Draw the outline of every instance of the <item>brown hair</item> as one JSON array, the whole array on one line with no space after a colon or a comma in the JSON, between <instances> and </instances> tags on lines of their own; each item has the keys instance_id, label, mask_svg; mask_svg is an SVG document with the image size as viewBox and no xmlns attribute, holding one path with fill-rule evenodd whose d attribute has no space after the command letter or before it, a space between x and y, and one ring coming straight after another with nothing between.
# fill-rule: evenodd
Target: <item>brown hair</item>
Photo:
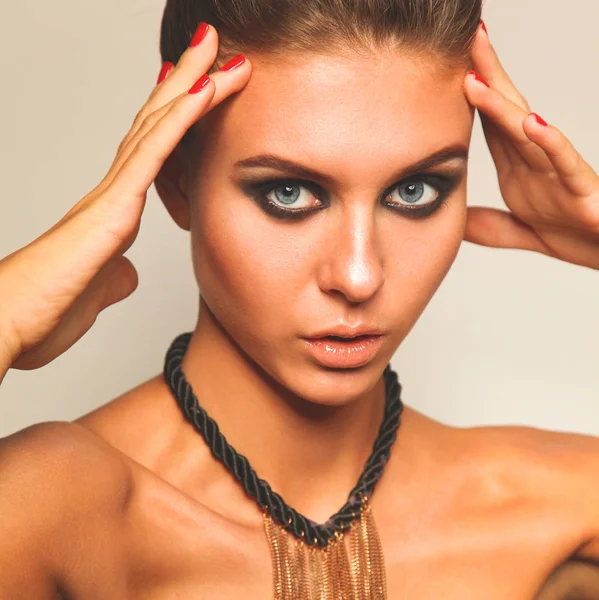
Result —
<instances>
[{"instance_id":1,"label":"brown hair","mask_svg":"<svg viewBox=\"0 0 599 600\"><path fill-rule=\"evenodd\" d=\"M463 64L471 68L470 49L480 21L483 0L167 0L161 24L160 52L163 62L169 61L175 64L188 47L199 24L205 22L215 26L219 37L218 55L208 73L216 71L238 53L250 54L254 52L273 56L290 52L323 53L367 53L376 50L398 48L412 56L435 56L441 64ZM191 127L183 137L182 146L186 152L198 139Z\"/></svg>"},{"instance_id":2,"label":"brown hair","mask_svg":"<svg viewBox=\"0 0 599 600\"><path fill-rule=\"evenodd\" d=\"M247 53L256 52L275 55L289 52L329 52L344 51L365 52L386 47L400 48L413 54L433 54L450 63L455 62L470 65L470 48L480 20L482 0L167 0L162 20L160 47L162 60L176 63L189 44L198 25L203 21L215 26L219 36L219 54L210 72L217 70L230 58L240 52Z\"/></svg>"}]
</instances>

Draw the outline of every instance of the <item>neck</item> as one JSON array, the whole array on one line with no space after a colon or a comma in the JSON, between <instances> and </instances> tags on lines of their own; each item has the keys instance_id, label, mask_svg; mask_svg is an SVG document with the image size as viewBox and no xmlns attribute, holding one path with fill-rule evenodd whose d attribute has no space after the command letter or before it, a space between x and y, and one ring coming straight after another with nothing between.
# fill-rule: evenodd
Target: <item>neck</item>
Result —
<instances>
[{"instance_id":1,"label":"neck","mask_svg":"<svg viewBox=\"0 0 599 600\"><path fill-rule=\"evenodd\" d=\"M343 505L358 479L375 441L384 413L385 389L382 375L373 389L347 404L333 407L313 404L295 395L270 376L241 350L216 321L203 302L199 319L183 361L182 369L200 404L216 422L229 443L240 453L246 456L259 477L267 481L286 503L314 521L323 522ZM185 435L197 438L197 456L207 480L228 479L224 467L209 455L204 440L191 424L185 423Z\"/></svg>"}]
</instances>

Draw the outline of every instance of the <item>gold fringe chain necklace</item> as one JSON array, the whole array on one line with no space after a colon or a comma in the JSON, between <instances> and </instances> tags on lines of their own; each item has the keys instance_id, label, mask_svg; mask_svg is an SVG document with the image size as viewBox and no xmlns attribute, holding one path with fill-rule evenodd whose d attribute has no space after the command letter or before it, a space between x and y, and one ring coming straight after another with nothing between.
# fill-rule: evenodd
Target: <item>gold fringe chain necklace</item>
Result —
<instances>
[{"instance_id":1,"label":"gold fringe chain necklace","mask_svg":"<svg viewBox=\"0 0 599 600\"><path fill-rule=\"evenodd\" d=\"M403 409L400 383L390 364L384 369L385 393L385 413L370 456L357 483L350 493L346 504L324 524L318 524L302 515L286 504L280 495L273 491L268 483L258 477L246 458L230 446L214 421L200 405L181 369L183 359L193 333L183 333L173 341L165 357L164 377L185 416L205 439L214 457L224 465L257 503L263 512L265 533L270 549L273 566L273 600L387 600L384 559L369 500L389 458L391 447L395 440Z\"/></svg>"}]
</instances>

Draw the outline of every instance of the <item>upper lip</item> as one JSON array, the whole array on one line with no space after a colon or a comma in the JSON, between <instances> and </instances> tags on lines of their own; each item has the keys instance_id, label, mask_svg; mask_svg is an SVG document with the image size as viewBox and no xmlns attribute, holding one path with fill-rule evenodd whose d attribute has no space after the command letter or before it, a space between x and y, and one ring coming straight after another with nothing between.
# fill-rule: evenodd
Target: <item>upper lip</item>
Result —
<instances>
[{"instance_id":1,"label":"upper lip","mask_svg":"<svg viewBox=\"0 0 599 600\"><path fill-rule=\"evenodd\" d=\"M359 336L371 335L372 336L383 335L383 332L376 328L362 325L352 327L348 326L339 326L335 328L322 331L308 337L308 339L317 339L332 336L346 338L353 338Z\"/></svg>"}]
</instances>

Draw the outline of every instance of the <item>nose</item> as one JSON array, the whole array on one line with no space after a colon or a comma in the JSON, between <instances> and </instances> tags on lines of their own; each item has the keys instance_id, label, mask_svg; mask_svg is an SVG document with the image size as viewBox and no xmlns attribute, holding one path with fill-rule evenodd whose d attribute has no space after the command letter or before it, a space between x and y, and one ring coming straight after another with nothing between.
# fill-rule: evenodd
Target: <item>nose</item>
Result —
<instances>
[{"instance_id":1,"label":"nose","mask_svg":"<svg viewBox=\"0 0 599 600\"><path fill-rule=\"evenodd\" d=\"M320 289L329 294L342 294L348 303L363 303L373 297L383 284L384 278L382 260L377 251L375 218L371 211L355 211L351 214L338 215L337 226L328 232L329 240L323 247L318 277Z\"/></svg>"}]
</instances>

